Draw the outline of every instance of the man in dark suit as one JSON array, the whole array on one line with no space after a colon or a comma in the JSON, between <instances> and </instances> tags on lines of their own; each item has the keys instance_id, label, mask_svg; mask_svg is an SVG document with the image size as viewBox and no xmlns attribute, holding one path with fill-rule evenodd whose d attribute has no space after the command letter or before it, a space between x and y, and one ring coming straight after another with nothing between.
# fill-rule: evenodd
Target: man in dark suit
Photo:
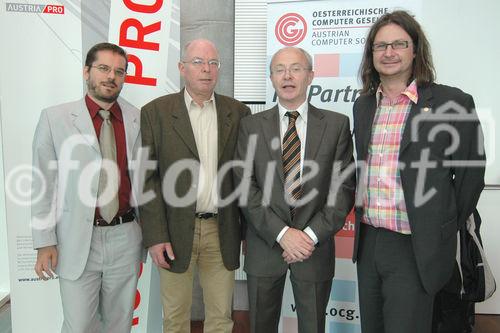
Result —
<instances>
[{"instance_id":1,"label":"man in dark suit","mask_svg":"<svg viewBox=\"0 0 500 333\"><path fill-rule=\"evenodd\" d=\"M383 15L373 26L368 34L360 72L363 84L362 94L354 103L354 134L360 170L359 187L356 211L356 234L353 260L357 261L362 333L431 332L431 326L434 296L451 277L455 261L457 234L457 226L463 224L473 211L484 185L484 161L482 132L475 112L473 98L459 89L434 83L435 76L428 42L420 26L411 15L401 10Z\"/></svg>"},{"instance_id":2,"label":"man in dark suit","mask_svg":"<svg viewBox=\"0 0 500 333\"><path fill-rule=\"evenodd\" d=\"M307 88L311 83L314 75L310 54L299 48L288 47L280 50L271 58L270 77L279 99L275 107L242 120L238 140L236 159L245 162L245 168L235 169L236 180L249 196L240 196L240 204L248 225L245 270L247 274L251 325L252 332L277 332L286 275L289 268L297 311L299 332L325 332L325 314L333 278L335 260L333 235L343 227L346 217L354 203L355 173L346 174L346 169L353 163L352 144L348 117L331 111L317 109L306 101Z\"/></svg>"},{"instance_id":3,"label":"man in dark suit","mask_svg":"<svg viewBox=\"0 0 500 333\"><path fill-rule=\"evenodd\" d=\"M164 318L164 332L189 332L194 267L198 269L205 306L204 332L231 332L233 324L231 318L234 272L239 266L241 231L238 206L234 201L224 205L219 205L233 190L233 172L218 172L222 166L233 159L240 119L250 113L249 108L234 99L214 93L220 65L217 48L209 40L194 40L185 46L178 66L186 86L181 92L160 97L144 106L141 113L143 146L149 149L149 160L157 161L157 167L147 172L144 192L153 191L155 198L139 207L144 222L143 229L144 245L148 248L154 263L159 266Z\"/></svg>"}]
</instances>

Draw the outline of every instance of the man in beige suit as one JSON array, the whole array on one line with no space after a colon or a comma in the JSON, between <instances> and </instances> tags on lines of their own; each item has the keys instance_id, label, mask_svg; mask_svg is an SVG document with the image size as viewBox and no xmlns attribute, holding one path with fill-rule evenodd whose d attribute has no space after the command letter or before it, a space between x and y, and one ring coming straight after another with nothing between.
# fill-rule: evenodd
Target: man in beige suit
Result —
<instances>
[{"instance_id":1,"label":"man in beige suit","mask_svg":"<svg viewBox=\"0 0 500 333\"><path fill-rule=\"evenodd\" d=\"M249 108L234 99L214 93L220 66L218 51L212 42L200 39L192 41L184 47L178 67L186 87L178 93L162 96L144 106L141 113L143 146L149 150L149 160L157 161L157 167L146 174L144 193L152 190L156 198L140 206L141 218L145 222L143 226L144 244L148 248L154 263L159 267L164 317L164 332L189 332L194 267L198 269L205 306L205 317L204 332L232 332L231 308L234 280L234 270L239 267L240 246L242 230L240 223L238 207L234 202L224 205L219 205L234 189L232 171L218 173L221 167L233 158L240 119L250 113Z\"/></svg>"},{"instance_id":2,"label":"man in beige suit","mask_svg":"<svg viewBox=\"0 0 500 333\"><path fill-rule=\"evenodd\" d=\"M87 54L83 74L88 90L86 96L80 100L48 108L42 111L33 142L33 167L42 177L33 178L32 231L34 248L38 251L35 271L42 280L53 276L53 270L58 274L64 319L62 327L62 333L84 333L93 332L119 333L130 332L142 249L141 230L137 222L132 184L134 174L128 166L140 144L139 110L118 97L125 80L127 65L127 56L124 50L115 44L101 43L92 47ZM107 190L100 193L102 183L113 192L109 200L102 200ZM113 168L118 172L119 179L112 177L108 172L102 173L103 168L109 171ZM115 157L106 156L110 149L106 142L114 147Z\"/></svg>"}]
</instances>

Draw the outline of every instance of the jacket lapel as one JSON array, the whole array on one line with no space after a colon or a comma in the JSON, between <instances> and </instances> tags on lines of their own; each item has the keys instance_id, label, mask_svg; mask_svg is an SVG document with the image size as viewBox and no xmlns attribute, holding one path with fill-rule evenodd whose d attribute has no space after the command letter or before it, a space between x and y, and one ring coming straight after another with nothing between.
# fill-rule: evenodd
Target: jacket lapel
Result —
<instances>
[{"instance_id":1,"label":"jacket lapel","mask_svg":"<svg viewBox=\"0 0 500 333\"><path fill-rule=\"evenodd\" d=\"M279 125L279 116L278 105L269 110L264 116L265 121L261 124L262 126L265 142L266 143L272 158L272 159L276 161L278 175L281 181L284 183L284 179L283 164L281 150L280 130ZM277 150L272 148L276 146L272 144L276 142L277 139Z\"/></svg>"},{"instance_id":2,"label":"jacket lapel","mask_svg":"<svg viewBox=\"0 0 500 333\"><path fill-rule=\"evenodd\" d=\"M367 101L365 106L361 105L359 109L364 114L358 114L357 118L362 124L357 128L363 129L363 132L357 131L356 134L359 138L362 149L360 158L365 159L368 152L368 147L370 142L372 131L373 122L377 107L376 102L376 98L373 94Z\"/></svg>"},{"instance_id":3,"label":"jacket lapel","mask_svg":"<svg viewBox=\"0 0 500 333\"><path fill-rule=\"evenodd\" d=\"M308 108L307 127L306 135L305 160L315 160L326 126L326 124L321 119L325 116L319 110L310 104L309 104Z\"/></svg>"},{"instance_id":4,"label":"jacket lapel","mask_svg":"<svg viewBox=\"0 0 500 333\"><path fill-rule=\"evenodd\" d=\"M95 131L91 118L85 103L85 99L81 99L79 104L79 108L71 111L73 119L73 124L75 127L93 149L100 154L100 150L97 137Z\"/></svg>"},{"instance_id":5,"label":"jacket lapel","mask_svg":"<svg viewBox=\"0 0 500 333\"><path fill-rule=\"evenodd\" d=\"M229 106L225 105L217 94L214 94L215 98L215 103L217 115L218 137L218 161L222 156L222 154L227 143L232 126L233 125L231 115L231 110Z\"/></svg>"},{"instance_id":6,"label":"jacket lapel","mask_svg":"<svg viewBox=\"0 0 500 333\"><path fill-rule=\"evenodd\" d=\"M197 159L199 159L199 157L194 136L187 109L185 104L184 95L184 88L179 93L179 98L177 99L177 103L173 107L174 110L172 114L173 122L173 127L182 140L190 150Z\"/></svg>"},{"instance_id":7,"label":"jacket lapel","mask_svg":"<svg viewBox=\"0 0 500 333\"><path fill-rule=\"evenodd\" d=\"M305 161L315 161L326 127L326 123L322 120L324 116L321 111L309 103L308 110L306 136L306 142L304 158ZM293 221L293 225L299 228L303 228L305 224L296 224L306 222L302 218L302 212L305 211L304 206L302 206L297 208L295 218ZM302 189L305 194L309 193L309 189L311 182L302 183ZM304 177L305 168L302 168L302 174Z\"/></svg>"},{"instance_id":8,"label":"jacket lapel","mask_svg":"<svg viewBox=\"0 0 500 333\"><path fill-rule=\"evenodd\" d=\"M418 88L418 100L417 104L412 105L408 118L406 122L405 127L400 145L400 149L399 152L400 156L408 146L412 140L412 135L414 138L418 138L418 133L426 121L425 120L432 112L432 106L431 102L432 98L432 93L430 87ZM417 115L419 115L419 119L418 123L413 124L414 120Z\"/></svg>"},{"instance_id":9,"label":"jacket lapel","mask_svg":"<svg viewBox=\"0 0 500 333\"><path fill-rule=\"evenodd\" d=\"M136 144L139 137L139 112L135 112L134 107L124 100L120 98L118 102L122 111L122 114L126 137L127 155L129 161L133 159L134 155L134 148L140 146Z\"/></svg>"}]
</instances>

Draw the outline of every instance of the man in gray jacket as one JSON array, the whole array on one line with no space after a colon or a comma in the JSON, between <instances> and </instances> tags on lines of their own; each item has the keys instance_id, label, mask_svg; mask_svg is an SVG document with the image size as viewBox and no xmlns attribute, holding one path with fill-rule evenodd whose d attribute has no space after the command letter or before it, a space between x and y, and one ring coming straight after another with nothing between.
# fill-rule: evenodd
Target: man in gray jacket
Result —
<instances>
[{"instance_id":1,"label":"man in gray jacket","mask_svg":"<svg viewBox=\"0 0 500 333\"><path fill-rule=\"evenodd\" d=\"M297 311L299 332L325 332L325 313L329 298L334 271L335 258L333 236L343 227L346 217L354 203L355 178L353 173L348 174L348 167L353 164L353 150L348 117L335 112L318 109L306 101L307 87L311 84L314 74L310 55L304 49L288 47L275 52L270 63L271 80L279 98L277 105L270 109L242 119L238 141L236 159L249 161L250 172L241 168L235 169L237 183L249 184L247 203L241 196L240 204L248 225L245 270L247 274L252 332L277 332L286 275L289 269Z\"/></svg>"},{"instance_id":2,"label":"man in gray jacket","mask_svg":"<svg viewBox=\"0 0 500 333\"><path fill-rule=\"evenodd\" d=\"M119 333L130 332L142 249L142 238L132 199L132 176L127 164L140 144L139 128L139 110L118 97L124 83L127 66L127 56L123 49L111 43L101 43L92 47L87 54L83 74L89 90L83 99L42 110L33 141L33 167L39 177L33 177L32 230L34 246L38 253L35 271L42 280L54 277L54 273L58 273L64 318L62 332L114 332Z\"/></svg>"}]
</instances>

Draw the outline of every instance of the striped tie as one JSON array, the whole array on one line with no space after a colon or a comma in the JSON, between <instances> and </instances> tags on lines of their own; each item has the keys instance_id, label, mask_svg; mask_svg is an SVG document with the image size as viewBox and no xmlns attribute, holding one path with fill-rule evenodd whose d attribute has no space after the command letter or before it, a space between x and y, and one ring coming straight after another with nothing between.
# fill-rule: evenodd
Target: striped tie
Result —
<instances>
[{"instance_id":1,"label":"striped tie","mask_svg":"<svg viewBox=\"0 0 500 333\"><path fill-rule=\"evenodd\" d=\"M300 114L296 111L286 113L285 115L289 117L289 124L283 139L283 164L285 179L285 194L288 198L290 206L290 211L292 219L294 218L296 206L293 204L301 197L302 191L300 180L300 167L301 147L301 143L297 133L296 124L296 120Z\"/></svg>"}]
</instances>

